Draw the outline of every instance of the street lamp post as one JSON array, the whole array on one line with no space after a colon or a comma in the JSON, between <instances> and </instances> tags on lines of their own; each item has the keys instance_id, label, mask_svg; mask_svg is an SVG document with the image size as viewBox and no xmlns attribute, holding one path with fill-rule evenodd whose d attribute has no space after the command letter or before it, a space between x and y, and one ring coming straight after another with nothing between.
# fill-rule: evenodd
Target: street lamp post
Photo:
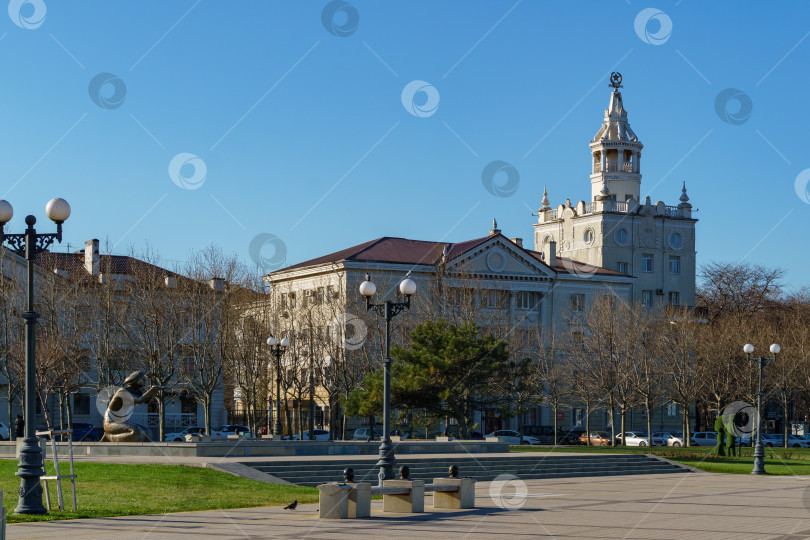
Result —
<instances>
[{"instance_id":1,"label":"street lamp post","mask_svg":"<svg viewBox=\"0 0 810 540\"><path fill-rule=\"evenodd\" d=\"M34 310L34 261L37 254L47 249L54 241L62 243L62 224L70 217L70 206L64 199L56 198L49 201L46 206L46 215L57 224L57 233L37 233L34 227L36 219L32 214L24 218L28 228L22 234L4 234L4 226L13 218L13 209L10 203L0 199L0 245L7 241L11 250L25 258L27 265L27 303L26 310L22 315L25 321L25 363L24 418L25 422L23 443L21 447L17 475L20 479L18 504L14 511L15 514L47 514L42 502L43 493L39 478L45 474L39 441L35 435L36 421L36 361L35 338L36 322L40 315Z\"/></svg>"},{"instance_id":2,"label":"street lamp post","mask_svg":"<svg viewBox=\"0 0 810 540\"><path fill-rule=\"evenodd\" d=\"M754 457L754 467L751 474L765 474L764 455L764 451L761 439L762 413L762 376L764 367L774 360L776 355L782 350L779 344L772 344L769 349L774 356L770 358L763 357L755 358L751 356L754 351L754 346L751 344L746 344L743 349L747 356L749 361L757 363L759 367L759 381L757 399L756 443L753 455Z\"/></svg>"},{"instance_id":3,"label":"street lamp post","mask_svg":"<svg viewBox=\"0 0 810 540\"><path fill-rule=\"evenodd\" d=\"M282 434L281 415L280 417L281 409L281 358L289 344L289 338L282 338L279 342L275 337L271 336L267 340L271 352L274 356L276 361L276 402L275 421L273 429L273 440L281 440Z\"/></svg>"},{"instance_id":4,"label":"street lamp post","mask_svg":"<svg viewBox=\"0 0 810 540\"><path fill-rule=\"evenodd\" d=\"M391 320L403 311L410 308L410 297L416 293L416 284L410 277L410 271L405 279L399 284L399 291L405 297L405 302L393 302L388 300L383 303L375 304L370 301L376 292L376 286L367 273L359 288L360 294L365 297L367 310L374 309L378 316L383 316L386 322L385 345L385 356L383 360L384 376L383 417L383 436L379 451L379 460L377 465L380 469L378 477L380 487L385 479L390 479L394 477L393 470L395 458L393 447L390 437L390 380L391 376L390 339L390 332Z\"/></svg>"}]
</instances>

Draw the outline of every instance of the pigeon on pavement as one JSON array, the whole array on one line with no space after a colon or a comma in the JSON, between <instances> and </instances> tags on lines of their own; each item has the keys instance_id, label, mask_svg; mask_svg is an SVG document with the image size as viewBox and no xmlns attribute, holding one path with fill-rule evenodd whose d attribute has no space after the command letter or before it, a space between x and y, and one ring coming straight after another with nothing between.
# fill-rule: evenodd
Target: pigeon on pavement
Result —
<instances>
[{"instance_id":1,"label":"pigeon on pavement","mask_svg":"<svg viewBox=\"0 0 810 540\"><path fill-rule=\"evenodd\" d=\"M294 510L297 506L298 502L299 501L295 500L293 502L283 508L286 510Z\"/></svg>"}]
</instances>

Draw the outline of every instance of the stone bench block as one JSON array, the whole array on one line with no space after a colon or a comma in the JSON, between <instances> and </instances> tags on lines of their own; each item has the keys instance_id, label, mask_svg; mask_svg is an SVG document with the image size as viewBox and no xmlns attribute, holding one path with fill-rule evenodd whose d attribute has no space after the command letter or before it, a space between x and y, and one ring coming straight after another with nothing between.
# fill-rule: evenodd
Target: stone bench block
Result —
<instances>
[{"instance_id":1,"label":"stone bench block","mask_svg":"<svg viewBox=\"0 0 810 540\"><path fill-rule=\"evenodd\" d=\"M406 488L410 490L407 494L402 495L386 494L383 495L383 509L385 512L404 513L420 513L424 512L424 480L383 480L383 488Z\"/></svg>"},{"instance_id":2,"label":"stone bench block","mask_svg":"<svg viewBox=\"0 0 810 540\"><path fill-rule=\"evenodd\" d=\"M467 509L475 507L475 484L471 478L435 478L433 483L437 486L453 486L459 489L456 491L435 491L433 497L433 505L434 509L438 508L457 509Z\"/></svg>"},{"instance_id":3,"label":"stone bench block","mask_svg":"<svg viewBox=\"0 0 810 540\"><path fill-rule=\"evenodd\" d=\"M319 519L343 519L347 518L348 510L348 497L351 489L348 485L330 484L323 484L318 486L319 492Z\"/></svg>"},{"instance_id":4,"label":"stone bench block","mask_svg":"<svg viewBox=\"0 0 810 540\"><path fill-rule=\"evenodd\" d=\"M368 518L371 514L371 485L368 483L347 483L350 488L348 495L348 501L347 518Z\"/></svg>"}]
</instances>

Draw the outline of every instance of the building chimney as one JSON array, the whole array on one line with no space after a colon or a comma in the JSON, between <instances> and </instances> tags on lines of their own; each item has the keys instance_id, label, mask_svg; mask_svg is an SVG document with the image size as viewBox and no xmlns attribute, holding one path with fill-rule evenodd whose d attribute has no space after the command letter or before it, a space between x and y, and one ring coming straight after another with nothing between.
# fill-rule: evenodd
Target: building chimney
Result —
<instances>
[{"instance_id":1,"label":"building chimney","mask_svg":"<svg viewBox=\"0 0 810 540\"><path fill-rule=\"evenodd\" d=\"M553 267L557 265L556 250L556 242L552 241L549 241L544 244L543 251L544 261L548 266Z\"/></svg>"},{"instance_id":2,"label":"building chimney","mask_svg":"<svg viewBox=\"0 0 810 540\"><path fill-rule=\"evenodd\" d=\"M217 292L221 292L224 290L224 286L225 280L221 278L213 277L215 278L211 278L209 283L211 288L212 289Z\"/></svg>"},{"instance_id":3,"label":"building chimney","mask_svg":"<svg viewBox=\"0 0 810 540\"><path fill-rule=\"evenodd\" d=\"M522 248L523 246L523 239L521 238L511 238L510 240L515 244L520 247Z\"/></svg>"},{"instance_id":4,"label":"building chimney","mask_svg":"<svg viewBox=\"0 0 810 540\"><path fill-rule=\"evenodd\" d=\"M85 268L87 272L94 276L98 275L100 270L99 267L99 239L93 239L85 242Z\"/></svg>"}]
</instances>

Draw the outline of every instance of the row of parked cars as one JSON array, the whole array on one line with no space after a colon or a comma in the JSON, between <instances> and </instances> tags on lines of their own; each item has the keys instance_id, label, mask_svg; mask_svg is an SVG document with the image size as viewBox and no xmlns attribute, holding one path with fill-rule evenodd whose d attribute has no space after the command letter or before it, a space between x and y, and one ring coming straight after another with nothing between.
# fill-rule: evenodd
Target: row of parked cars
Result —
<instances>
[{"instance_id":1,"label":"row of parked cars","mask_svg":"<svg viewBox=\"0 0 810 540\"><path fill-rule=\"evenodd\" d=\"M698 432L693 435L697 446L715 446L717 442L717 432L712 431L710 432ZM762 433L761 437L763 446L770 447L784 447L784 438L782 434L774 434ZM810 434L799 436L788 434L788 447L797 448L805 448L810 447ZM742 446L752 446L755 442L755 436L753 442L751 436L738 438L738 443Z\"/></svg>"},{"instance_id":2,"label":"row of parked cars","mask_svg":"<svg viewBox=\"0 0 810 540\"><path fill-rule=\"evenodd\" d=\"M212 430L211 439L226 439L231 435L238 435L251 432L248 426L241 425L225 425ZM186 441L186 435L195 435L197 436L205 434L205 428L197 426L190 426L181 431L166 434L164 438L164 442L182 442Z\"/></svg>"}]
</instances>

